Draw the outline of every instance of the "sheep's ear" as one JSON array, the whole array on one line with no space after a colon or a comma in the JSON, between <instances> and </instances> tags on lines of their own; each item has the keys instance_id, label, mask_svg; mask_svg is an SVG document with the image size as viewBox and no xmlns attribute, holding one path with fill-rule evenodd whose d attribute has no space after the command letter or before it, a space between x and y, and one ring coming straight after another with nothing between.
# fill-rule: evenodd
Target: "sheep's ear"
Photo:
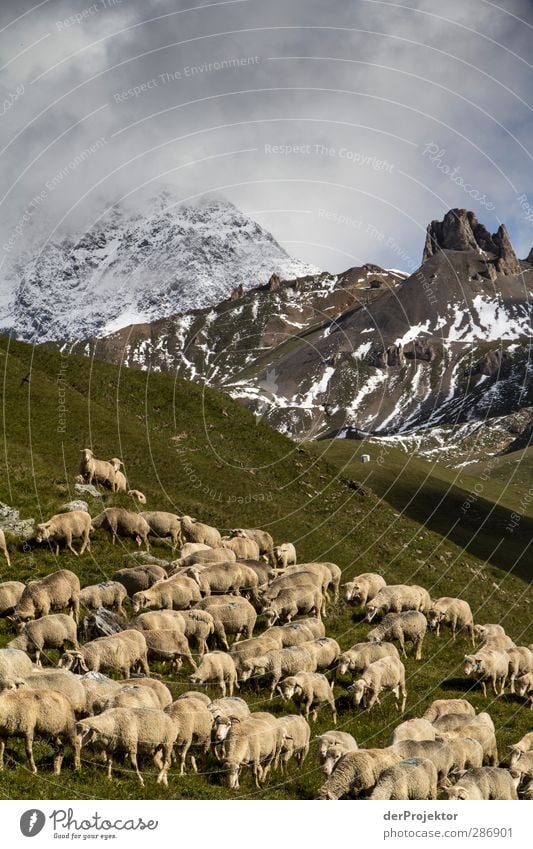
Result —
<instances>
[{"instance_id":1,"label":"sheep's ear","mask_svg":"<svg viewBox=\"0 0 533 849\"><path fill-rule=\"evenodd\" d=\"M230 723L232 726L241 722L241 718L237 716L233 715L232 715L227 718L230 720Z\"/></svg>"}]
</instances>

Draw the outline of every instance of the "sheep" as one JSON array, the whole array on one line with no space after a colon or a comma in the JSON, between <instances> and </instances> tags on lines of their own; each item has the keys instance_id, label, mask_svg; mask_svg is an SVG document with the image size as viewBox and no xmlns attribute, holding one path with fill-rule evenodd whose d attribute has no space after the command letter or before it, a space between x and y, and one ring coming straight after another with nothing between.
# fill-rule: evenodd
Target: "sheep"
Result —
<instances>
[{"instance_id":1,"label":"sheep","mask_svg":"<svg viewBox=\"0 0 533 849\"><path fill-rule=\"evenodd\" d=\"M511 758L510 765L513 766L513 760L523 752L533 751L533 732L529 732L524 735L518 742L510 746Z\"/></svg>"},{"instance_id":2,"label":"sheep","mask_svg":"<svg viewBox=\"0 0 533 849\"><path fill-rule=\"evenodd\" d=\"M334 730L330 730L316 737L318 744L318 753L323 765L327 754L330 748L340 752L339 757L349 751L354 751L358 749L358 745L354 737L350 734L346 732ZM334 765L333 763L330 771L326 772L323 767L323 771L330 775Z\"/></svg>"},{"instance_id":3,"label":"sheep","mask_svg":"<svg viewBox=\"0 0 533 849\"><path fill-rule=\"evenodd\" d=\"M353 694L353 700L356 705L364 704L365 708L371 709L376 703L380 704L379 696L384 691L390 690L394 694L397 708L404 712L407 696L407 692L405 684L405 668L401 660L393 657L385 657L370 664L364 672L362 677L358 679L348 688ZM399 707L400 693L402 697L402 703Z\"/></svg>"},{"instance_id":4,"label":"sheep","mask_svg":"<svg viewBox=\"0 0 533 849\"><path fill-rule=\"evenodd\" d=\"M292 543L284 543L274 547L273 552L274 561L278 569L285 570L288 566L297 564L297 559L295 547Z\"/></svg>"},{"instance_id":5,"label":"sheep","mask_svg":"<svg viewBox=\"0 0 533 849\"><path fill-rule=\"evenodd\" d=\"M102 607L115 611L120 615L125 616L125 612L122 605L127 597L127 591L123 584L117 581L106 581L96 585L92 585L82 588L79 597L80 603L86 610L95 611Z\"/></svg>"},{"instance_id":6,"label":"sheep","mask_svg":"<svg viewBox=\"0 0 533 849\"><path fill-rule=\"evenodd\" d=\"M455 641L457 630L465 630L469 633L473 646L475 645L474 626L473 617L470 606L467 602L459 598L449 597L442 597L433 602L428 613L428 624L430 628L434 630L437 637L440 637L440 629L442 625L450 628L452 632L452 637Z\"/></svg>"},{"instance_id":7,"label":"sheep","mask_svg":"<svg viewBox=\"0 0 533 849\"><path fill-rule=\"evenodd\" d=\"M508 651L508 650L516 647L516 645L512 639L506 635L494 635L488 637L475 647L474 648L474 653L481 649L501 651Z\"/></svg>"},{"instance_id":8,"label":"sheep","mask_svg":"<svg viewBox=\"0 0 533 849\"><path fill-rule=\"evenodd\" d=\"M365 607L367 621L371 622L375 617L390 613L399 613L405 611L416 611L429 610L430 604L430 600L426 590L418 586L404 585L389 585L382 588L373 599L368 602Z\"/></svg>"},{"instance_id":9,"label":"sheep","mask_svg":"<svg viewBox=\"0 0 533 849\"><path fill-rule=\"evenodd\" d=\"M237 559L245 559L258 560L260 555L258 544L254 540L244 537L221 537L224 548L232 550L235 554Z\"/></svg>"},{"instance_id":10,"label":"sheep","mask_svg":"<svg viewBox=\"0 0 533 849\"><path fill-rule=\"evenodd\" d=\"M507 654L503 651L497 651L485 649L481 649L474 655L464 655L464 672L467 677L471 676L481 683L484 697L487 697L486 681L491 681L495 695L503 695L509 667L509 660ZM498 683L500 687L499 694L497 689Z\"/></svg>"},{"instance_id":11,"label":"sheep","mask_svg":"<svg viewBox=\"0 0 533 849\"><path fill-rule=\"evenodd\" d=\"M293 645L299 645L310 640L317 639L325 636L325 627L321 619L314 617L313 618L303 619L280 626L273 626L264 631L262 636L268 636L276 640L280 648L284 648Z\"/></svg>"},{"instance_id":12,"label":"sheep","mask_svg":"<svg viewBox=\"0 0 533 849\"><path fill-rule=\"evenodd\" d=\"M47 669L33 668L32 672L7 683L11 689L45 690L53 690L60 693L67 698L76 714L81 714L85 713L86 697L84 689L80 682L79 677L68 671L57 669Z\"/></svg>"},{"instance_id":13,"label":"sheep","mask_svg":"<svg viewBox=\"0 0 533 849\"><path fill-rule=\"evenodd\" d=\"M211 614L206 611L193 609L181 612L185 625L184 633L190 644L192 644L200 658L207 652L207 639L214 634L215 630L214 620Z\"/></svg>"},{"instance_id":14,"label":"sheep","mask_svg":"<svg viewBox=\"0 0 533 849\"><path fill-rule=\"evenodd\" d=\"M406 656L405 647L405 642L412 642L415 648L415 659L420 660L422 656L422 646L427 628L427 620L423 613L412 611L396 613L386 615L379 625L367 633L366 637L367 641L385 641L398 640L403 655Z\"/></svg>"},{"instance_id":15,"label":"sheep","mask_svg":"<svg viewBox=\"0 0 533 849\"><path fill-rule=\"evenodd\" d=\"M461 728L439 733L436 738L448 743L451 740L458 739L471 738L476 740L481 744L483 751L483 757L488 761L490 766L497 766L499 761L496 737L494 731L488 725L481 723L464 724Z\"/></svg>"},{"instance_id":16,"label":"sheep","mask_svg":"<svg viewBox=\"0 0 533 849\"><path fill-rule=\"evenodd\" d=\"M198 667L192 657L188 641L184 634L176 630L166 629L143 631L146 642L149 660L166 661L170 661L171 670L176 671L180 669L183 663L182 658L185 657L195 671Z\"/></svg>"},{"instance_id":17,"label":"sheep","mask_svg":"<svg viewBox=\"0 0 533 849\"><path fill-rule=\"evenodd\" d=\"M265 606L263 610L269 628L280 619L285 619L287 623L291 622L292 618L300 613L312 615L321 620L323 604L323 597L320 589L310 584L303 584L297 587L282 589L276 597L269 601L264 602Z\"/></svg>"},{"instance_id":18,"label":"sheep","mask_svg":"<svg viewBox=\"0 0 533 849\"><path fill-rule=\"evenodd\" d=\"M214 635L219 645L229 652L229 645L227 639L228 635L234 635L236 643L241 637L252 638L257 618L257 613L251 604L244 598L227 595L220 596L210 596L197 603L193 609L198 610L204 610L210 613L213 619L214 627Z\"/></svg>"},{"instance_id":19,"label":"sheep","mask_svg":"<svg viewBox=\"0 0 533 849\"><path fill-rule=\"evenodd\" d=\"M160 709L160 703L157 694L153 691L145 687L133 683L128 685L121 684L116 693L112 694L104 704L103 711L115 708L138 708L143 707Z\"/></svg>"},{"instance_id":20,"label":"sheep","mask_svg":"<svg viewBox=\"0 0 533 849\"><path fill-rule=\"evenodd\" d=\"M533 710L533 673L529 672L517 678L516 682L518 689L518 694L522 697L527 698L529 704L530 710Z\"/></svg>"},{"instance_id":21,"label":"sheep","mask_svg":"<svg viewBox=\"0 0 533 849\"><path fill-rule=\"evenodd\" d=\"M77 630L76 624L70 616L63 614L52 614L25 623L20 634L8 644L8 648L19 649L30 654L35 653L35 662L37 666L41 666L41 654L45 648L64 649L67 643L78 649Z\"/></svg>"},{"instance_id":22,"label":"sheep","mask_svg":"<svg viewBox=\"0 0 533 849\"><path fill-rule=\"evenodd\" d=\"M137 593L148 589L157 582L167 579L167 573L162 567L155 564L149 564L145 566L130 567L119 570L112 575L112 581L120 583L124 586L130 599Z\"/></svg>"},{"instance_id":23,"label":"sheep","mask_svg":"<svg viewBox=\"0 0 533 849\"><path fill-rule=\"evenodd\" d=\"M119 459L117 458L113 458L109 461L113 467L115 471L115 478L113 490L115 492L122 492L126 493L128 489L128 483L125 474L121 471L121 467L125 464Z\"/></svg>"},{"instance_id":24,"label":"sheep","mask_svg":"<svg viewBox=\"0 0 533 849\"><path fill-rule=\"evenodd\" d=\"M326 637L302 643L301 645L313 653L317 662L317 670L330 669L337 660L340 655L340 646L334 639Z\"/></svg>"},{"instance_id":25,"label":"sheep","mask_svg":"<svg viewBox=\"0 0 533 849\"><path fill-rule=\"evenodd\" d=\"M280 648L279 641L269 635L268 631L263 633L260 637L253 638L237 642L230 647L230 653L235 663L239 679L240 680L244 662L249 659L261 656L266 652Z\"/></svg>"},{"instance_id":26,"label":"sheep","mask_svg":"<svg viewBox=\"0 0 533 849\"><path fill-rule=\"evenodd\" d=\"M399 654L397 648L391 643L383 642L357 643L341 654L338 659L337 672L337 676L346 674L349 670L352 674L363 672L369 664L379 659L391 656L399 659Z\"/></svg>"},{"instance_id":27,"label":"sheep","mask_svg":"<svg viewBox=\"0 0 533 849\"><path fill-rule=\"evenodd\" d=\"M151 677L144 677L137 674L134 677L125 679L121 683L124 685L133 685L143 687L152 690L156 695L158 699L160 707L164 709L172 703L172 696L168 687L161 681Z\"/></svg>"},{"instance_id":28,"label":"sheep","mask_svg":"<svg viewBox=\"0 0 533 849\"><path fill-rule=\"evenodd\" d=\"M441 699L434 700L430 706L423 715L423 718L428 720L429 722L433 722L438 718L448 713L463 713L471 716L475 716L475 709L466 699Z\"/></svg>"},{"instance_id":29,"label":"sheep","mask_svg":"<svg viewBox=\"0 0 533 849\"><path fill-rule=\"evenodd\" d=\"M182 700L192 698L202 701L207 707L212 703L210 697L206 693L194 690L190 690L192 691L187 691L178 696L176 700Z\"/></svg>"},{"instance_id":30,"label":"sheep","mask_svg":"<svg viewBox=\"0 0 533 849\"><path fill-rule=\"evenodd\" d=\"M390 745L392 746L403 741L414 741L435 740L436 732L434 727L428 720L421 718L414 718L403 722L394 728L390 738Z\"/></svg>"},{"instance_id":31,"label":"sheep","mask_svg":"<svg viewBox=\"0 0 533 849\"><path fill-rule=\"evenodd\" d=\"M522 790L521 794L523 799L529 800L533 800L533 781L530 781Z\"/></svg>"},{"instance_id":32,"label":"sheep","mask_svg":"<svg viewBox=\"0 0 533 849\"><path fill-rule=\"evenodd\" d=\"M376 573L363 573L352 580L344 584L346 601L351 602L358 606L365 607L367 602L371 601L386 584L385 579L380 575Z\"/></svg>"},{"instance_id":33,"label":"sheep","mask_svg":"<svg viewBox=\"0 0 533 849\"><path fill-rule=\"evenodd\" d=\"M509 659L509 666L508 670L510 683L510 692L515 693L515 679L519 676L533 672L533 653L528 647L522 646L517 646L507 650L507 655Z\"/></svg>"},{"instance_id":34,"label":"sheep","mask_svg":"<svg viewBox=\"0 0 533 849\"><path fill-rule=\"evenodd\" d=\"M487 623L482 625L480 624L475 626L474 630L475 636L478 640L483 641L492 636L505 636L505 630L502 625L497 624Z\"/></svg>"},{"instance_id":35,"label":"sheep","mask_svg":"<svg viewBox=\"0 0 533 849\"><path fill-rule=\"evenodd\" d=\"M174 701L165 711L173 722L176 732L175 747L179 758L180 776L185 773L186 758L192 745L200 748L205 756L210 749L213 715L203 701L191 698ZM191 753L191 763L194 773L198 771L195 757Z\"/></svg>"},{"instance_id":36,"label":"sheep","mask_svg":"<svg viewBox=\"0 0 533 849\"><path fill-rule=\"evenodd\" d=\"M68 513L62 513L54 515L46 522L37 525L35 537L37 543L48 542L55 545L55 555L59 555L60 542L65 543L67 548L77 557L78 553L72 546L73 539L83 539L79 554L82 555L86 550L90 551L90 542L89 535L91 528L91 518L89 514L79 509Z\"/></svg>"},{"instance_id":37,"label":"sheep","mask_svg":"<svg viewBox=\"0 0 533 849\"><path fill-rule=\"evenodd\" d=\"M315 655L310 651L302 646L295 646L284 649L276 649L268 651L258 657L249 658L242 663L240 679L244 682L253 677L258 679L264 677L268 678L270 690L270 699L274 697L274 692L282 677L288 675L294 675L299 672L315 672L317 668L317 661Z\"/></svg>"},{"instance_id":38,"label":"sheep","mask_svg":"<svg viewBox=\"0 0 533 849\"><path fill-rule=\"evenodd\" d=\"M216 683L221 690L222 696L226 696L226 684L229 696L233 696L234 688L239 689L237 678L237 673L233 659L229 654L221 651L215 651L204 655L199 666L189 680L194 684Z\"/></svg>"},{"instance_id":39,"label":"sheep","mask_svg":"<svg viewBox=\"0 0 533 849\"><path fill-rule=\"evenodd\" d=\"M26 586L21 581L8 581L6 582L0 583L0 617L11 616Z\"/></svg>"},{"instance_id":40,"label":"sheep","mask_svg":"<svg viewBox=\"0 0 533 849\"><path fill-rule=\"evenodd\" d=\"M4 531L0 527L0 551L4 556L9 568L11 565L11 563L8 549Z\"/></svg>"},{"instance_id":41,"label":"sheep","mask_svg":"<svg viewBox=\"0 0 533 849\"><path fill-rule=\"evenodd\" d=\"M455 766L454 753L447 743L448 742L433 740L425 740L419 741L405 740L399 742L394 746L395 750L399 752L403 759L428 759L433 763L437 771L439 782L443 782L447 779L448 775Z\"/></svg>"},{"instance_id":42,"label":"sheep","mask_svg":"<svg viewBox=\"0 0 533 849\"><path fill-rule=\"evenodd\" d=\"M246 701L239 697L223 697L209 702L208 708L212 715L214 720L236 716L241 718L250 715L250 709Z\"/></svg>"},{"instance_id":43,"label":"sheep","mask_svg":"<svg viewBox=\"0 0 533 849\"><path fill-rule=\"evenodd\" d=\"M235 563L214 563L203 566L194 566L187 569L185 573L197 583L203 596L209 596L212 594L232 594L239 595L241 585L243 580L241 568ZM255 583L257 589L257 578L254 572Z\"/></svg>"},{"instance_id":44,"label":"sheep","mask_svg":"<svg viewBox=\"0 0 533 849\"><path fill-rule=\"evenodd\" d=\"M142 511L139 515L145 519L149 526L149 534L160 538L171 537L172 541L172 551L174 552L178 545L181 539L181 522L178 516L170 512L156 511Z\"/></svg>"},{"instance_id":45,"label":"sheep","mask_svg":"<svg viewBox=\"0 0 533 849\"><path fill-rule=\"evenodd\" d=\"M16 680L24 678L26 675L31 674L34 668L31 660L26 653L20 650L2 648L0 651L0 690L8 688L14 688Z\"/></svg>"},{"instance_id":46,"label":"sheep","mask_svg":"<svg viewBox=\"0 0 533 849\"><path fill-rule=\"evenodd\" d=\"M108 710L98 716L89 717L78 722L76 728L81 747L88 745L105 754L107 765L107 777L111 779L115 753L123 753L127 755L141 785L145 785L138 766L138 755L150 755L159 770L157 783L168 784L167 775L171 760L172 749L176 736L176 730L172 719L162 710L154 708L118 708Z\"/></svg>"},{"instance_id":47,"label":"sheep","mask_svg":"<svg viewBox=\"0 0 533 849\"><path fill-rule=\"evenodd\" d=\"M283 699L287 701L292 700L308 720L311 711L313 721L317 722L317 708L323 704L328 704L332 712L333 722L336 726L337 714L332 684L320 673L303 671L286 677L279 683L278 690Z\"/></svg>"},{"instance_id":48,"label":"sheep","mask_svg":"<svg viewBox=\"0 0 533 849\"><path fill-rule=\"evenodd\" d=\"M70 650L64 653L60 659L58 664L61 668L68 669L78 668L83 672L119 669L126 676L140 664L143 673L149 677L150 673L147 657L147 646L144 633L134 630L126 630L114 635L98 638L85 644L77 651Z\"/></svg>"},{"instance_id":49,"label":"sheep","mask_svg":"<svg viewBox=\"0 0 533 849\"><path fill-rule=\"evenodd\" d=\"M134 500L141 504L146 504L147 502L146 495L145 497L144 493L136 489L127 489L127 495Z\"/></svg>"},{"instance_id":50,"label":"sheep","mask_svg":"<svg viewBox=\"0 0 533 849\"><path fill-rule=\"evenodd\" d=\"M244 766L251 766L256 787L260 788L266 776L280 749L280 734L282 727L277 727L277 720L264 713L252 715L241 720L235 716L225 742L223 768L227 774L228 786L232 789L238 789L240 774Z\"/></svg>"},{"instance_id":51,"label":"sheep","mask_svg":"<svg viewBox=\"0 0 533 849\"><path fill-rule=\"evenodd\" d=\"M0 771L4 768L5 741L11 737L24 737L26 754L32 774L37 774L37 769L33 754L33 743L35 736L49 740L54 748L54 761L53 770L55 775L60 775L64 753L64 745L67 741L74 749L74 767L76 771L80 769L80 749L76 736L75 716L72 706L66 697L60 693L49 690L34 691L24 689L11 692L0 694Z\"/></svg>"},{"instance_id":52,"label":"sheep","mask_svg":"<svg viewBox=\"0 0 533 849\"><path fill-rule=\"evenodd\" d=\"M496 767L484 767L467 770L459 777L456 784L446 789L445 791L449 800L518 800L517 791L518 779L513 778L508 770Z\"/></svg>"},{"instance_id":53,"label":"sheep","mask_svg":"<svg viewBox=\"0 0 533 849\"><path fill-rule=\"evenodd\" d=\"M429 760L422 757L413 757L392 766L382 771L369 798L373 800L437 800L437 772L433 763Z\"/></svg>"},{"instance_id":54,"label":"sheep","mask_svg":"<svg viewBox=\"0 0 533 849\"><path fill-rule=\"evenodd\" d=\"M471 737L460 737L447 740L446 743L452 753L454 766L453 769L460 772L472 768L481 768L483 764L484 754L483 748L481 744L478 740Z\"/></svg>"},{"instance_id":55,"label":"sheep","mask_svg":"<svg viewBox=\"0 0 533 849\"><path fill-rule=\"evenodd\" d=\"M244 537L252 540L256 542L259 548L260 555L266 555L271 561L274 544L273 539L269 532L259 529L235 529L230 532L230 537Z\"/></svg>"},{"instance_id":56,"label":"sheep","mask_svg":"<svg viewBox=\"0 0 533 849\"><path fill-rule=\"evenodd\" d=\"M85 692L85 708L83 712L86 715L94 715L102 712L110 699L119 692L123 683L110 678L99 672L89 672L80 677L79 681Z\"/></svg>"},{"instance_id":57,"label":"sheep","mask_svg":"<svg viewBox=\"0 0 533 849\"><path fill-rule=\"evenodd\" d=\"M343 755L350 751L354 751L358 749L358 744L346 746L341 743L331 743L324 748L323 755L321 755L322 766L321 768L323 773L328 776L332 773L335 766Z\"/></svg>"},{"instance_id":58,"label":"sheep","mask_svg":"<svg viewBox=\"0 0 533 849\"><path fill-rule=\"evenodd\" d=\"M84 483L91 484L96 483L100 483L110 487L115 492L115 486L116 470L113 464L110 462L97 459L91 449L85 448L80 451L80 460L79 471Z\"/></svg>"},{"instance_id":59,"label":"sheep","mask_svg":"<svg viewBox=\"0 0 533 849\"><path fill-rule=\"evenodd\" d=\"M484 711L476 715L472 715L463 713L447 713L435 719L432 724L438 734L440 733L464 728L466 726L482 724L486 726L494 732L495 730L494 724L489 714Z\"/></svg>"},{"instance_id":60,"label":"sheep","mask_svg":"<svg viewBox=\"0 0 533 849\"><path fill-rule=\"evenodd\" d=\"M519 783L528 782L533 779L533 752L529 751L530 752L521 752L515 757L512 766L512 773L514 777L519 776Z\"/></svg>"},{"instance_id":61,"label":"sheep","mask_svg":"<svg viewBox=\"0 0 533 849\"><path fill-rule=\"evenodd\" d=\"M337 601L342 573L338 566L334 564L326 562L310 562L287 567L283 574L273 582L269 591L268 595L274 596L278 588L293 586L297 577L314 575L314 577L311 581L307 580L306 583L314 583L322 589L325 601L330 601L328 589L333 586L335 596L334 600ZM325 608L323 612L325 614Z\"/></svg>"},{"instance_id":62,"label":"sheep","mask_svg":"<svg viewBox=\"0 0 533 849\"><path fill-rule=\"evenodd\" d=\"M138 613L143 608L152 609L183 610L200 601L201 595L198 585L192 578L184 575L179 575L159 581L154 584L148 589L134 594L132 600L134 613Z\"/></svg>"},{"instance_id":63,"label":"sheep","mask_svg":"<svg viewBox=\"0 0 533 849\"><path fill-rule=\"evenodd\" d=\"M150 532L150 527L147 521L140 514L118 507L106 508L93 519L91 524L94 531L95 530L102 528L108 531L112 537L112 544L114 545L117 537L132 537L140 548L143 541L147 551L149 551L149 545L148 536Z\"/></svg>"},{"instance_id":64,"label":"sheep","mask_svg":"<svg viewBox=\"0 0 533 849\"><path fill-rule=\"evenodd\" d=\"M137 615L133 625L143 631L163 629L171 629L176 630L184 634L185 632L185 620L181 611L169 610L155 610Z\"/></svg>"},{"instance_id":65,"label":"sheep","mask_svg":"<svg viewBox=\"0 0 533 849\"><path fill-rule=\"evenodd\" d=\"M179 559L184 559L191 555L201 551L205 552L210 551L216 551L216 549L211 549L211 547L202 543L184 543L181 547L179 551Z\"/></svg>"},{"instance_id":66,"label":"sheep","mask_svg":"<svg viewBox=\"0 0 533 849\"><path fill-rule=\"evenodd\" d=\"M269 582L275 578L277 573L271 565L263 560L256 561L248 559L238 561L240 565L245 565L254 571L258 579L259 589L263 592L268 589Z\"/></svg>"},{"instance_id":67,"label":"sheep","mask_svg":"<svg viewBox=\"0 0 533 849\"><path fill-rule=\"evenodd\" d=\"M48 615L53 610L59 610L67 608L77 623L79 616L79 603L80 583L78 577L72 572L68 570L59 570L43 578L29 582L25 588L15 608L13 616L15 621L22 622Z\"/></svg>"},{"instance_id":68,"label":"sheep","mask_svg":"<svg viewBox=\"0 0 533 849\"><path fill-rule=\"evenodd\" d=\"M182 535L187 542L193 542L206 544L212 548L221 548L221 536L218 530L206 524L204 524L189 516L185 515L181 517L181 527Z\"/></svg>"},{"instance_id":69,"label":"sheep","mask_svg":"<svg viewBox=\"0 0 533 849\"><path fill-rule=\"evenodd\" d=\"M371 749L348 752L340 758L332 772L318 791L318 799L335 800L349 794L356 797L362 793L373 789L382 771L401 760L400 756L394 749Z\"/></svg>"},{"instance_id":70,"label":"sheep","mask_svg":"<svg viewBox=\"0 0 533 849\"><path fill-rule=\"evenodd\" d=\"M171 574L176 574L190 567L210 565L216 563L227 563L236 562L237 556L233 550L226 548L222 548L214 549L206 546L205 550L199 550L190 554L185 557L181 557L171 562Z\"/></svg>"},{"instance_id":71,"label":"sheep","mask_svg":"<svg viewBox=\"0 0 533 849\"><path fill-rule=\"evenodd\" d=\"M281 717L278 721L281 725L283 730L283 734L281 746L276 759L276 767L279 763L282 774L286 773L288 763L293 757L300 768L309 752L310 738L311 733L309 724L303 716L294 714Z\"/></svg>"}]
</instances>

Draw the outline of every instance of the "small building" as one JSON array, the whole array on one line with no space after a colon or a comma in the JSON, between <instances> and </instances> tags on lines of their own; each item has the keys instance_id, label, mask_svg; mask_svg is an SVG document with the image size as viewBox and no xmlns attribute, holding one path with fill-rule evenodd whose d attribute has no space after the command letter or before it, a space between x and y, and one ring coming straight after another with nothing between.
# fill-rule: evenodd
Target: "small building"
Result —
<instances>
[{"instance_id":1,"label":"small building","mask_svg":"<svg viewBox=\"0 0 533 849\"><path fill-rule=\"evenodd\" d=\"M364 463L369 463L371 458L369 454L362 454L361 457L361 462Z\"/></svg>"}]
</instances>

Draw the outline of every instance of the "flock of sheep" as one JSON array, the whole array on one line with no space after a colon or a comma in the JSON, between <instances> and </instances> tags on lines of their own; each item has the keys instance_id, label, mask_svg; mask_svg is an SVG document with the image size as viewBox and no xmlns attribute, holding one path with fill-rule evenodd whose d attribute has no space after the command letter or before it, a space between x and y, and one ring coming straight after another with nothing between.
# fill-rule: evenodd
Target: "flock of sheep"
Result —
<instances>
[{"instance_id":1,"label":"flock of sheep","mask_svg":"<svg viewBox=\"0 0 533 849\"><path fill-rule=\"evenodd\" d=\"M337 565L327 562L298 563L294 545L275 545L268 531L238 528L223 538L218 530L195 519L160 511L138 512L111 506L93 518L83 510L64 512L37 526L36 541L49 543L58 555L62 545L78 556L90 550L90 533L106 530L114 540L129 537L145 547L136 566L118 570L108 582L82 588L75 573L65 568L27 584L12 580L0 584L0 616L7 617L18 634L0 653L0 770L4 765L4 748L9 737L23 737L30 770L37 772L32 749L35 737L46 740L54 750L54 772L59 775L66 743L73 749L73 769L80 770L82 747L105 764L110 779L115 759L127 757L142 785L139 758L154 763L158 783L165 785L174 758L182 775L187 767L207 769L213 758L230 788L238 788L241 774L249 769L258 789L272 770L284 775L292 759L300 768L308 754L318 710L329 712L335 727L339 702L334 689L350 692L352 708L370 710L390 692L402 714L408 698L405 668L406 644L412 644L415 660L420 660L427 629L449 628L453 637L469 639L474 647L464 658L464 674L479 682L486 697L487 682L499 696L508 684L533 706L533 646L517 646L498 624L475 625L468 602L457 598L432 599L421 585L388 585L380 574L366 573L343 585L346 601L364 609L367 621L375 623L364 641L344 651L326 632L324 621L339 602L342 574ZM533 798L533 731L511 747L510 767L500 767L494 726L488 712L477 714L466 699L436 700L424 715L398 724L385 748L360 749L352 735L334 729L316 738L325 778L318 798L435 799L438 791L453 799L508 799ZM101 483L145 503L141 492L128 489L119 460L101 461L84 448L79 472L84 483ZM149 667L154 662L165 664L170 675L188 663L193 686L217 685L221 697L211 701L203 689L190 690L174 701L169 689ZM252 712L236 690L265 689L271 700L277 694L297 712L279 717L267 711ZM179 546L179 557L170 563L149 556L149 538L169 539L174 553ZM89 624L97 622L109 610L117 631L83 642ZM48 648L61 651L57 667L41 667L42 655ZM263 617L267 628L254 637L258 615ZM0 530L0 546L9 564L9 553ZM87 613L79 625L80 607ZM81 540L79 553L72 543Z\"/></svg>"}]
</instances>

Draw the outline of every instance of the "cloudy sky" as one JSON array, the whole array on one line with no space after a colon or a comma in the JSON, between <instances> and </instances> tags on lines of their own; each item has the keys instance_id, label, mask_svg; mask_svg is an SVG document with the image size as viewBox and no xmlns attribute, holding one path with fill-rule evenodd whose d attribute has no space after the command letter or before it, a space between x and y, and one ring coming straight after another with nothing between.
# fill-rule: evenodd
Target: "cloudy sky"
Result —
<instances>
[{"instance_id":1,"label":"cloudy sky","mask_svg":"<svg viewBox=\"0 0 533 849\"><path fill-rule=\"evenodd\" d=\"M78 233L120 198L139 208L165 184L180 201L214 192L223 194L269 229L291 254L334 272L366 260L410 271L419 265L426 225L452 207L471 208L492 230L505 221L521 257L533 246L533 191L531 94L533 90L533 6L530 0L505 0L501 5L483 0L295 0L73 0L2 0L0 11L0 262L7 266L23 252L38 251L44 242L65 232Z\"/></svg>"}]
</instances>

